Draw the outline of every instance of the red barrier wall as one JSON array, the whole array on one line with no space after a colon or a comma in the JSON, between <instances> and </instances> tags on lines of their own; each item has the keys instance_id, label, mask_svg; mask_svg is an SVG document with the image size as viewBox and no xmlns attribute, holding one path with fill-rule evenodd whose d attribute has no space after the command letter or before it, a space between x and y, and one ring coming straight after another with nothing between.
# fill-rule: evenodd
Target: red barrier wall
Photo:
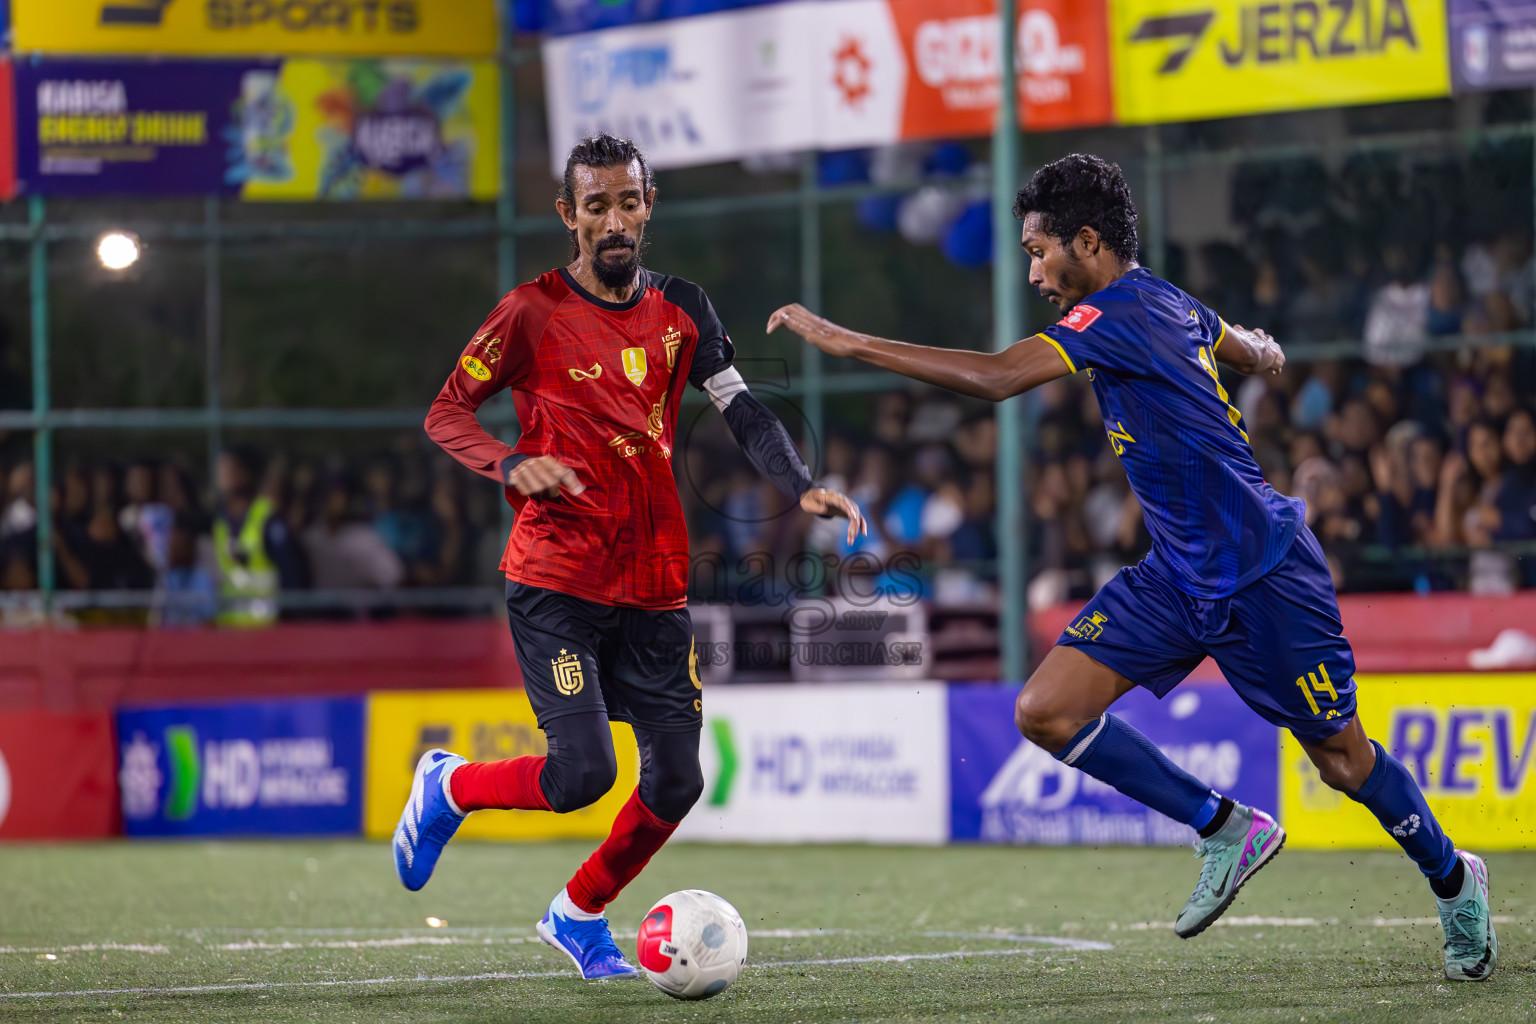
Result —
<instances>
[{"instance_id":1,"label":"red barrier wall","mask_svg":"<svg viewBox=\"0 0 1536 1024\"><path fill-rule=\"evenodd\" d=\"M1468 654L1474 649L1487 647L1502 629L1517 627L1536 634L1536 590L1503 597L1481 597L1464 594L1405 594L1343 595L1339 601L1345 636L1351 641L1360 673L1469 671ZM1031 617L1030 628L1033 652L1042 655L1081 611L1082 605L1060 605ZM1200 667L1202 672L1220 674L1210 660Z\"/></svg>"},{"instance_id":2,"label":"red barrier wall","mask_svg":"<svg viewBox=\"0 0 1536 1024\"><path fill-rule=\"evenodd\" d=\"M479 619L463 621L395 621L383 623L299 624L249 631L160 631L129 629L46 630L0 633L0 712L32 708L60 711L107 711L120 704L229 697L257 697L299 694L340 695L395 689L506 687L522 685L514 649L504 620Z\"/></svg>"},{"instance_id":3,"label":"red barrier wall","mask_svg":"<svg viewBox=\"0 0 1536 1024\"><path fill-rule=\"evenodd\" d=\"M0 712L41 708L57 712L107 711L120 704L301 694L338 695L395 689L508 687L522 684L506 623L490 618L474 620L403 620L383 623L295 624L259 631L165 631L97 629L0 633ZM1340 603L1345 628L1362 672L1466 671L1468 651L1488 645L1502 628L1515 627L1536 631L1536 591L1503 598L1488 598L1457 594L1345 596ZM1080 611L1079 606L1060 606L1030 617L1035 652L1043 653Z\"/></svg>"}]
</instances>

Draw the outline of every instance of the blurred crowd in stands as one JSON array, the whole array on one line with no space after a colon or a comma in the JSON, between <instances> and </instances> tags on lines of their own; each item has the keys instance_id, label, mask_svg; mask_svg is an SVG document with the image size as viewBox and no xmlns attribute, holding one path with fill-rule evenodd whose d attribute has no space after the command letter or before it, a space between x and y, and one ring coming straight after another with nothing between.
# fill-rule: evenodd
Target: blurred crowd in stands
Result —
<instances>
[{"instance_id":1,"label":"blurred crowd in stands","mask_svg":"<svg viewBox=\"0 0 1536 1024\"><path fill-rule=\"evenodd\" d=\"M64 591L153 591L152 606L96 619L150 619L160 625L259 625L277 618L277 594L305 590L383 590L401 587L459 587L496 582L500 552L498 495L443 459L433 461L413 438L402 438L398 451L377 454L359 470L236 449L220 455L211 494L187 466L174 462L66 464L54 488L51 539L57 587ZM37 589L37 519L33 466L22 461L5 472L5 502L0 517L0 591L29 591Z\"/></svg>"},{"instance_id":2,"label":"blurred crowd in stands","mask_svg":"<svg viewBox=\"0 0 1536 1024\"><path fill-rule=\"evenodd\" d=\"M1419 163L1366 154L1330 170L1315 160L1237 168L1226 240L1166 248L1158 268L1232 323L1267 329L1294 353L1280 378L1223 377L1265 476L1278 490L1305 500L1307 521L1324 545L1340 590L1467 589L1493 594L1536 582L1536 345L1503 335L1536 327L1536 262L1532 259L1529 143L1508 150ZM367 459L343 463L237 450L224 452L212 474L175 461L62 461L53 489L52 549L59 590L154 592L150 618L165 625L271 622L282 592L495 586L506 526L497 488L459 469L416 434ZM681 421L675 469L696 555L739 568L755 557L777 574L800 552L870 555L877 566L908 550L922 562L925 593L941 602L988 601L994 580L997 431L991 407L925 389L897 388L885 393L829 396L820 479L852 494L869 513L870 534L848 549L840 522L808 518L756 474L702 403ZM1081 375L1052 382L1034 394L1024 490L1032 606L1083 598L1149 548L1141 513L1106 438L1090 383ZM37 515L33 466L13 449L0 471L0 591L37 589ZM1358 342L1359 359L1318 358L1316 343Z\"/></svg>"}]
</instances>

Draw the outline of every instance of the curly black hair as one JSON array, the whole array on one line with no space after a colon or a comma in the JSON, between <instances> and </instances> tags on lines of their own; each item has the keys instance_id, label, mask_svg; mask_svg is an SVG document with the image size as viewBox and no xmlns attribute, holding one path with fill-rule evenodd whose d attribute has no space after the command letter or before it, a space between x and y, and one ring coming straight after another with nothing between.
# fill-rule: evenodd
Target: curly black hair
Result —
<instances>
[{"instance_id":1,"label":"curly black hair","mask_svg":"<svg viewBox=\"0 0 1536 1024\"><path fill-rule=\"evenodd\" d=\"M1097 231L1104 245L1124 260L1135 260L1138 250L1137 213L1128 184L1119 165L1090 154L1074 153L1047 164L1036 171L1027 185L1017 193L1012 212L1015 219L1022 221L1029 212L1041 213L1043 229L1068 246L1081 227L1088 226Z\"/></svg>"},{"instance_id":2,"label":"curly black hair","mask_svg":"<svg viewBox=\"0 0 1536 1024\"><path fill-rule=\"evenodd\" d=\"M654 185L653 173L639 147L633 141L603 133L583 138L569 153L558 197L574 206L574 168L579 165L595 168L626 167L632 162L638 161L642 180L643 201L647 201ZM573 260L580 253L575 231L569 231Z\"/></svg>"}]
</instances>

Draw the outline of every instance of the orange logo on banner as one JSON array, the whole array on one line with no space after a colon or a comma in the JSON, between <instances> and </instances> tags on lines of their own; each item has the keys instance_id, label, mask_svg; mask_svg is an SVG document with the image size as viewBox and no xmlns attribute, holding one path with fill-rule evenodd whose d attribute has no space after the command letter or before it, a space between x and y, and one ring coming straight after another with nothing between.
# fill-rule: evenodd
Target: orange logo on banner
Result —
<instances>
[{"instance_id":1,"label":"orange logo on banner","mask_svg":"<svg viewBox=\"0 0 1536 1024\"><path fill-rule=\"evenodd\" d=\"M904 139L989 134L1000 95L995 0L890 0L890 8L910 65L901 135ZM1036 129L1103 124L1112 120L1112 106L1104 0L1023 0L1016 40L1021 110L1025 124Z\"/></svg>"}]
</instances>

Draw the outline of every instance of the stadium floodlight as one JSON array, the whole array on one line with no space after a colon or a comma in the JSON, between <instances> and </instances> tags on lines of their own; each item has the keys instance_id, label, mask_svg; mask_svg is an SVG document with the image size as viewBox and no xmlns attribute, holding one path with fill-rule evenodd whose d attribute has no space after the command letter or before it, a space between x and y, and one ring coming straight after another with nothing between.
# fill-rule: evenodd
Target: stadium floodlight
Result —
<instances>
[{"instance_id":1,"label":"stadium floodlight","mask_svg":"<svg viewBox=\"0 0 1536 1024\"><path fill-rule=\"evenodd\" d=\"M142 250L141 244L137 236L131 233L120 231L114 231L104 234L99 240L96 251L101 264L107 269L113 271L123 271L134 265L140 258Z\"/></svg>"}]
</instances>

